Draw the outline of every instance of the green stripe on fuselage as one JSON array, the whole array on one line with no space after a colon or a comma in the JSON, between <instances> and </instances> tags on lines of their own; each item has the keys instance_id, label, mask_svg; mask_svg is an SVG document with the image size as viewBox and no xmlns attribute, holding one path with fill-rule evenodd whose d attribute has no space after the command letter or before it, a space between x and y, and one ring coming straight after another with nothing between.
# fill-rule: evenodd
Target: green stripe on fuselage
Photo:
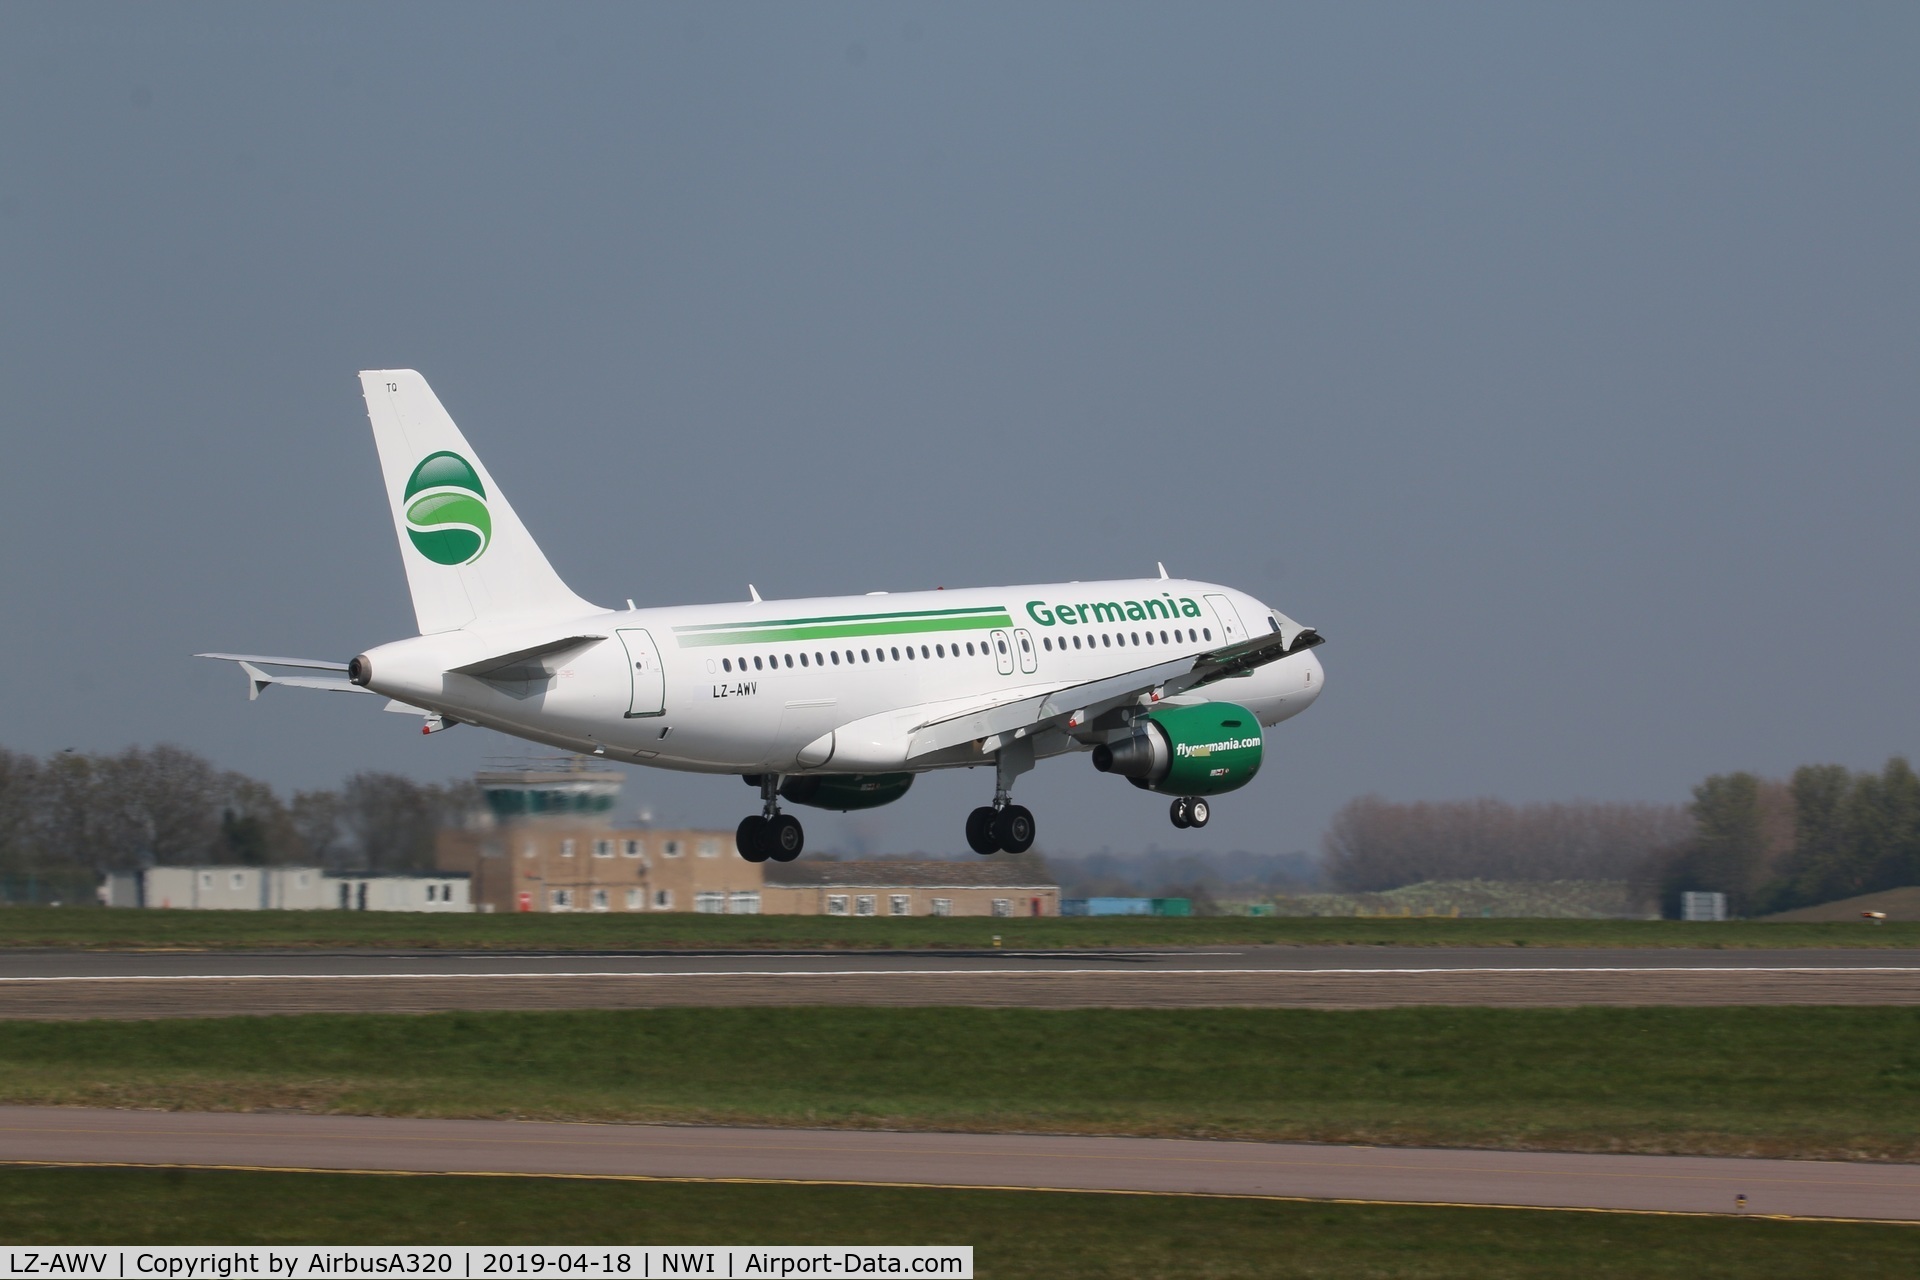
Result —
<instances>
[{"instance_id":1,"label":"green stripe on fuselage","mask_svg":"<svg viewBox=\"0 0 1920 1280\"><path fill-rule=\"evenodd\" d=\"M1012 626L1012 618L1002 609L989 611L949 610L925 614L871 615L841 619L794 619L762 624L719 624L726 629L676 628L678 644L685 647L801 642L828 639L978 630Z\"/></svg>"},{"instance_id":2,"label":"green stripe on fuselage","mask_svg":"<svg viewBox=\"0 0 1920 1280\"><path fill-rule=\"evenodd\" d=\"M945 618L979 614L994 614L1004 623L1011 622L1003 605L920 611L904 611L772 620L757 620L673 627L677 635L718 631L743 631L767 627L816 626L839 623L879 622L910 619Z\"/></svg>"}]
</instances>

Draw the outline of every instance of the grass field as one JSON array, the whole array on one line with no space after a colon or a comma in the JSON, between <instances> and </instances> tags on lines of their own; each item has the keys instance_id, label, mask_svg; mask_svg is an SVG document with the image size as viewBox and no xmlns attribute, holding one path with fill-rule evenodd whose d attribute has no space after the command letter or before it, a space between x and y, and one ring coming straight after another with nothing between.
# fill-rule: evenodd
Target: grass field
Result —
<instances>
[{"instance_id":1,"label":"grass field","mask_svg":"<svg viewBox=\"0 0 1920 1280\"><path fill-rule=\"evenodd\" d=\"M371 912L260 912L0 907L0 946L114 949L396 948L404 949L581 950L990 948L996 935L1010 948L1161 947L1237 944L1594 947L1920 947L1920 923L1784 923L1749 921L1703 924L1662 921L1316 917L1312 918L930 918L588 914L441 915Z\"/></svg>"},{"instance_id":2,"label":"grass field","mask_svg":"<svg viewBox=\"0 0 1920 1280\"><path fill-rule=\"evenodd\" d=\"M979 1277L1109 1280L1147 1276L1236 1278L1643 1277L1910 1277L1920 1266L1920 1228L1884 1225L1099 1195L582 1181L125 1170L0 1170L0 1235L11 1247L41 1244L972 1244Z\"/></svg>"},{"instance_id":3,"label":"grass field","mask_svg":"<svg viewBox=\"0 0 1920 1280\"><path fill-rule=\"evenodd\" d=\"M1472 1147L1920 1160L1920 1009L1859 1008L1216 1010L869 1009L837 1007L335 1016L7 1024L0 1038L0 1102L213 1109L280 1107L355 1113L999 1131L1091 1132Z\"/></svg>"}]
</instances>

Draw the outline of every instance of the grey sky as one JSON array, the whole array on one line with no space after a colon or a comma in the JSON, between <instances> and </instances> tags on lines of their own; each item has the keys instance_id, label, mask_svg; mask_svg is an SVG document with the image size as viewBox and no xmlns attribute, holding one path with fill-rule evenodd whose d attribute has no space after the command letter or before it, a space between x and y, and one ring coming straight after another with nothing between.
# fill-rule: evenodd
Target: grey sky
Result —
<instances>
[{"instance_id":1,"label":"grey sky","mask_svg":"<svg viewBox=\"0 0 1920 1280\"><path fill-rule=\"evenodd\" d=\"M116 6L0 6L1 745L38 752L174 740L285 787L329 785L362 766L447 778L519 745L470 728L431 737L356 700L278 690L249 706L235 671L185 656L206 647L340 657L412 629L355 371L409 365L426 373L562 574L588 599L662 604L766 596L1177 572L1241 585L1326 632L1327 696L1269 736L1267 771L1199 833L1174 833L1160 803L1068 759L1022 782L1045 848L1313 848L1327 815L1350 796L1677 799L1706 772L1833 760L1864 767L1914 748L1920 269L1920 8L1909 5ZM854 820L810 816L814 845L960 849L962 816L991 786L980 772L929 781L904 803ZM628 792L669 820L732 824L750 799L739 782L637 772Z\"/></svg>"}]
</instances>

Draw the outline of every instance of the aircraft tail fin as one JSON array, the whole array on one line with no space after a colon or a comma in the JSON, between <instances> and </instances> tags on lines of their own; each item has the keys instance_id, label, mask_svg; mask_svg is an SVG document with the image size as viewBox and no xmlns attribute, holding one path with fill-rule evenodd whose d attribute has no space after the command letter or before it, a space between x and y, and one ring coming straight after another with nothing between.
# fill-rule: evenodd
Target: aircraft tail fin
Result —
<instances>
[{"instance_id":1,"label":"aircraft tail fin","mask_svg":"<svg viewBox=\"0 0 1920 1280\"><path fill-rule=\"evenodd\" d=\"M420 632L427 635L471 625L577 616L596 611L560 579L424 378L412 370L363 371L360 376Z\"/></svg>"}]
</instances>

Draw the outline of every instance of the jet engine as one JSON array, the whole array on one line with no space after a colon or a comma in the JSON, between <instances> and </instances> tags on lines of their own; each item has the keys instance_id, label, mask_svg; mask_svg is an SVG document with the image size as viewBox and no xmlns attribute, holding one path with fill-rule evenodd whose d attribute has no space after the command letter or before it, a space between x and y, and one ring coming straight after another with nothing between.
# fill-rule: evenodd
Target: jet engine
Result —
<instances>
[{"instance_id":1,"label":"jet engine","mask_svg":"<svg viewBox=\"0 0 1920 1280\"><path fill-rule=\"evenodd\" d=\"M1262 729L1252 711L1229 702L1157 709L1136 720L1132 735L1095 747L1091 755L1097 771L1125 776L1138 787L1170 795L1189 797L1215 795L1238 789L1252 780L1261 766L1263 751Z\"/></svg>"}]
</instances>

